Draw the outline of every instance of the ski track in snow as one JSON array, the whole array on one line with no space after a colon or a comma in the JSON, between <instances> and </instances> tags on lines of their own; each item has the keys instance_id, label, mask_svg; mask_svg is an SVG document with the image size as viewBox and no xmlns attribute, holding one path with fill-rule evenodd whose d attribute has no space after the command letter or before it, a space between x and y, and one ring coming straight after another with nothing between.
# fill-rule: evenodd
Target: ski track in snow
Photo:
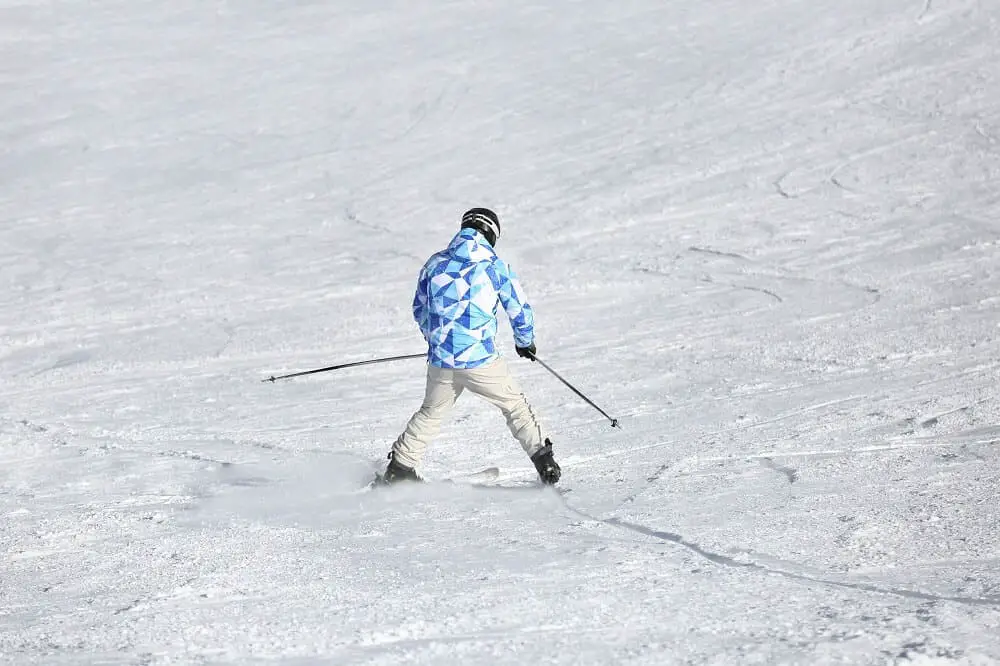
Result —
<instances>
[{"instance_id":1,"label":"ski track in snow","mask_svg":"<svg viewBox=\"0 0 1000 666\"><path fill-rule=\"evenodd\" d=\"M577 3L559 9L534 3L275 3L111 2L0 0L0 486L0 663L21 664L709 664L986 664L1000 662L1000 362L1000 153L997 149L1000 25L989 2L904 0ZM421 352L409 305L419 264L449 240L461 212L473 204L496 207L504 222L500 253L517 269L536 310L540 356L622 422L617 430L536 364L513 363L514 373L551 432L565 474L559 490L543 489L498 415L464 396L428 454L424 474L441 480L497 465L499 478L371 492L366 485L423 394L423 363L409 360L268 384L262 378L336 363Z\"/></svg>"},{"instance_id":2,"label":"ski track in snow","mask_svg":"<svg viewBox=\"0 0 1000 666\"><path fill-rule=\"evenodd\" d=\"M752 562L741 561L734 558L709 551L677 534L658 530L614 517L601 519L577 510L568 504L566 508L588 520L620 528L682 546L711 562L722 566L751 569L762 573L778 575L789 579L885 595L892 595L926 601L949 601L964 604L980 606L1000 606L1000 596L982 598L954 596L942 596L911 590L884 588L872 585L819 578L765 566Z\"/></svg>"}]
</instances>

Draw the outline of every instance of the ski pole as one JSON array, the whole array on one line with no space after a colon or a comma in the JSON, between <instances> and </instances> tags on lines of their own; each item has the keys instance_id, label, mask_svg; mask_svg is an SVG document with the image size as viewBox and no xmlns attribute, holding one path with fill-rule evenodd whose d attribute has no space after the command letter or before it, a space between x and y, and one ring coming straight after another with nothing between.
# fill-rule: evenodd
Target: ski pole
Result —
<instances>
[{"instance_id":1,"label":"ski pole","mask_svg":"<svg viewBox=\"0 0 1000 666\"><path fill-rule=\"evenodd\" d=\"M529 351L531 358L539 363L554 376L592 407L602 414L605 417L611 421L611 428L620 428L618 419L612 417L599 407L585 395L566 380L547 364Z\"/></svg>"},{"instance_id":2,"label":"ski pole","mask_svg":"<svg viewBox=\"0 0 1000 666\"><path fill-rule=\"evenodd\" d=\"M275 382L279 380L342 369L364 365L382 363L400 360L422 358L426 358L426 353L405 355L354 362L337 365L295 373L278 376L273 376L263 379L262 382Z\"/></svg>"}]
</instances>

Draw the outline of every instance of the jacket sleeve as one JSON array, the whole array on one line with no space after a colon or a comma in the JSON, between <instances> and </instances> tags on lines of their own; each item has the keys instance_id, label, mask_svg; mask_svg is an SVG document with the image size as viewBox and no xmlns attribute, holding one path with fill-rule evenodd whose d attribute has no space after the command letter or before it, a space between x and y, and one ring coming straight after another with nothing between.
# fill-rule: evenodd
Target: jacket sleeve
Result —
<instances>
[{"instance_id":1,"label":"jacket sleeve","mask_svg":"<svg viewBox=\"0 0 1000 666\"><path fill-rule=\"evenodd\" d=\"M529 347L534 341L534 314L515 272L509 265L498 259L494 265L499 299L509 319L517 346L522 347Z\"/></svg>"},{"instance_id":2,"label":"jacket sleeve","mask_svg":"<svg viewBox=\"0 0 1000 666\"><path fill-rule=\"evenodd\" d=\"M414 319L419 327L424 339L429 341L430 335L430 330L429 321L430 317L429 308L429 278L425 267L420 274L412 306Z\"/></svg>"}]
</instances>

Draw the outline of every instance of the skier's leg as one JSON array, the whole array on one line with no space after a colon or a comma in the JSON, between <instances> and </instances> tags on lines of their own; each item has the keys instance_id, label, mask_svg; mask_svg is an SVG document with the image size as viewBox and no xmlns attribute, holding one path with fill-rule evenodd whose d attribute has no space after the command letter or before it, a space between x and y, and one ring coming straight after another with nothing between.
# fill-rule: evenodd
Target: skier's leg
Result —
<instances>
[{"instance_id":1,"label":"skier's leg","mask_svg":"<svg viewBox=\"0 0 1000 666\"><path fill-rule=\"evenodd\" d=\"M461 386L480 396L500 409L506 418L509 429L530 458L547 444L541 424L518 384L510 374L506 362L501 358L487 365L477 368L457 371L456 377Z\"/></svg>"},{"instance_id":2,"label":"skier's leg","mask_svg":"<svg viewBox=\"0 0 1000 666\"><path fill-rule=\"evenodd\" d=\"M440 368L428 365L427 380L424 400L420 408L411 418L404 431L395 441L391 454L394 461L413 470L419 466L428 444L439 432L443 420L449 413L464 389L455 379L455 370Z\"/></svg>"}]
</instances>

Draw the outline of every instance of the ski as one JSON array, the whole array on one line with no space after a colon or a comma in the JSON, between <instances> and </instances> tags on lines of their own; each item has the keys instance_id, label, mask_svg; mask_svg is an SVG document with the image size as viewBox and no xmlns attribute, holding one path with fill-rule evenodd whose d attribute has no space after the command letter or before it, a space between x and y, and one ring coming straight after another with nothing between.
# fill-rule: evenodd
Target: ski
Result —
<instances>
[{"instance_id":1,"label":"ski","mask_svg":"<svg viewBox=\"0 0 1000 666\"><path fill-rule=\"evenodd\" d=\"M489 467L478 471L458 476L447 480L452 481L472 483L486 483L494 481L498 479L500 474L500 469L497 467Z\"/></svg>"},{"instance_id":2,"label":"ski","mask_svg":"<svg viewBox=\"0 0 1000 666\"><path fill-rule=\"evenodd\" d=\"M452 483L459 484L480 485L489 483L499 478L500 472L499 467L488 467L474 472L464 473L438 480L426 479L422 483ZM390 487L391 484L386 483L381 472L377 472L374 479L368 485L368 489L385 488Z\"/></svg>"}]
</instances>

